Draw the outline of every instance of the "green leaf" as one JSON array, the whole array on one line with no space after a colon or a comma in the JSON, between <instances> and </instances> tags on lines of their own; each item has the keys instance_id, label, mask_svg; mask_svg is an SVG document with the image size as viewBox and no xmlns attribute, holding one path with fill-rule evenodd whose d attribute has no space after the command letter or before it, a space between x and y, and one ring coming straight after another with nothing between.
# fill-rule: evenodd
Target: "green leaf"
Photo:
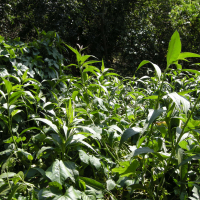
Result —
<instances>
[{"instance_id":1,"label":"green leaf","mask_svg":"<svg viewBox=\"0 0 200 200\"><path fill-rule=\"evenodd\" d=\"M13 176L17 174L13 172L6 172L8 173L3 173L0 175L0 179L13 177Z\"/></svg>"},{"instance_id":2,"label":"green leaf","mask_svg":"<svg viewBox=\"0 0 200 200\"><path fill-rule=\"evenodd\" d=\"M153 95L151 96L146 97L143 99L155 99L153 100L158 99L158 96L157 95Z\"/></svg>"},{"instance_id":3,"label":"green leaf","mask_svg":"<svg viewBox=\"0 0 200 200\"><path fill-rule=\"evenodd\" d=\"M0 196L4 196L5 197L10 189L10 185L7 183L6 183L0 186Z\"/></svg>"},{"instance_id":4,"label":"green leaf","mask_svg":"<svg viewBox=\"0 0 200 200\"><path fill-rule=\"evenodd\" d=\"M114 189L116 185L115 181L111 180L113 179L108 179L106 182L107 190L109 190L109 191Z\"/></svg>"},{"instance_id":5,"label":"green leaf","mask_svg":"<svg viewBox=\"0 0 200 200\"><path fill-rule=\"evenodd\" d=\"M23 110L15 109L17 110L13 110L11 114L13 118L16 114L17 114L21 112L23 112Z\"/></svg>"},{"instance_id":6,"label":"green leaf","mask_svg":"<svg viewBox=\"0 0 200 200\"><path fill-rule=\"evenodd\" d=\"M149 113L147 118L147 122L145 122L149 125L148 126L154 122L156 118L158 118L162 113L163 112L166 110L160 109L157 110L149 109Z\"/></svg>"},{"instance_id":7,"label":"green leaf","mask_svg":"<svg viewBox=\"0 0 200 200\"><path fill-rule=\"evenodd\" d=\"M195 185L193 189L192 188L193 196L196 198L190 197L189 196L190 199L195 200L199 200L200 198L200 192L199 187Z\"/></svg>"},{"instance_id":8,"label":"green leaf","mask_svg":"<svg viewBox=\"0 0 200 200\"><path fill-rule=\"evenodd\" d=\"M89 158L91 165L93 165L98 171L101 167L100 159L99 159L92 155L90 155Z\"/></svg>"},{"instance_id":9,"label":"green leaf","mask_svg":"<svg viewBox=\"0 0 200 200\"><path fill-rule=\"evenodd\" d=\"M141 62L136 71L141 67L146 64L149 63L151 63L155 69L158 77L160 81L161 74L161 70L158 65L155 64L149 61L145 60Z\"/></svg>"},{"instance_id":10,"label":"green leaf","mask_svg":"<svg viewBox=\"0 0 200 200\"><path fill-rule=\"evenodd\" d=\"M103 58L102 61L101 72L103 73L105 68Z\"/></svg>"},{"instance_id":11,"label":"green leaf","mask_svg":"<svg viewBox=\"0 0 200 200\"><path fill-rule=\"evenodd\" d=\"M21 185L15 185L12 189L12 190L7 199L8 200L12 200L12 198L17 191L21 191L26 190L27 186L23 184L19 184Z\"/></svg>"},{"instance_id":12,"label":"green leaf","mask_svg":"<svg viewBox=\"0 0 200 200\"><path fill-rule=\"evenodd\" d=\"M131 175L134 175L137 168L138 168L139 164L140 163L136 160L133 160L131 163L131 165L129 161L121 162L120 161L120 166L122 167L113 168L112 171L113 172L119 173L121 177L123 177L127 176L127 177Z\"/></svg>"},{"instance_id":13,"label":"green leaf","mask_svg":"<svg viewBox=\"0 0 200 200\"><path fill-rule=\"evenodd\" d=\"M168 95L173 101L175 103L179 110L181 110L181 102L183 106L183 111L184 111L186 115L187 113L190 108L190 102L185 98L179 95L175 92L171 93L168 94Z\"/></svg>"},{"instance_id":14,"label":"green leaf","mask_svg":"<svg viewBox=\"0 0 200 200\"><path fill-rule=\"evenodd\" d=\"M18 148L18 151L16 152L19 152L23 154L28 160L32 161L33 160L33 156L29 153L26 151L22 149Z\"/></svg>"},{"instance_id":15,"label":"green leaf","mask_svg":"<svg viewBox=\"0 0 200 200\"><path fill-rule=\"evenodd\" d=\"M19 91L17 92L13 92L10 97L9 100L9 104L11 105L15 103L19 97L21 97L24 92L23 91Z\"/></svg>"},{"instance_id":16,"label":"green leaf","mask_svg":"<svg viewBox=\"0 0 200 200\"><path fill-rule=\"evenodd\" d=\"M177 61L179 56L181 52L181 43L179 33L176 31L175 31L171 38L171 39L169 43L168 51L167 56L167 69L173 62Z\"/></svg>"},{"instance_id":17,"label":"green leaf","mask_svg":"<svg viewBox=\"0 0 200 200\"><path fill-rule=\"evenodd\" d=\"M70 98L68 106L68 108L66 108L67 114L68 119L69 123L72 123L74 118L73 108L72 105L71 98Z\"/></svg>"},{"instance_id":18,"label":"green leaf","mask_svg":"<svg viewBox=\"0 0 200 200\"><path fill-rule=\"evenodd\" d=\"M40 153L41 155L44 151L48 150L51 150L55 148L51 147L45 147L43 146L37 153L36 157L39 158L40 158Z\"/></svg>"},{"instance_id":19,"label":"green leaf","mask_svg":"<svg viewBox=\"0 0 200 200\"><path fill-rule=\"evenodd\" d=\"M19 135L19 136L26 132L28 132L30 130L34 130L35 129L41 131L43 131L39 128L35 127L32 127L28 128L22 131Z\"/></svg>"},{"instance_id":20,"label":"green leaf","mask_svg":"<svg viewBox=\"0 0 200 200\"><path fill-rule=\"evenodd\" d=\"M199 160L200 158L200 154L195 154L197 155L191 156L188 158L183 160L178 166L179 167L191 161L195 160Z\"/></svg>"},{"instance_id":21,"label":"green leaf","mask_svg":"<svg viewBox=\"0 0 200 200\"><path fill-rule=\"evenodd\" d=\"M120 147L121 146L123 142L127 141L128 139L129 138L136 134L139 134L140 133L142 129L138 127L133 127L135 128L129 128L125 130L121 137L120 143Z\"/></svg>"},{"instance_id":22,"label":"green leaf","mask_svg":"<svg viewBox=\"0 0 200 200\"><path fill-rule=\"evenodd\" d=\"M133 151L131 151L133 152L128 155L129 158L132 157L143 154L152 153L154 153L154 150L149 148L150 147L144 147L137 149Z\"/></svg>"},{"instance_id":23,"label":"green leaf","mask_svg":"<svg viewBox=\"0 0 200 200\"><path fill-rule=\"evenodd\" d=\"M138 149L140 147L143 142L146 138L148 136L144 136L142 137L138 140L136 145Z\"/></svg>"},{"instance_id":24,"label":"green leaf","mask_svg":"<svg viewBox=\"0 0 200 200\"><path fill-rule=\"evenodd\" d=\"M12 90L12 86L11 82L3 78L2 78L5 84L6 88L8 94L10 94L10 93Z\"/></svg>"},{"instance_id":25,"label":"green leaf","mask_svg":"<svg viewBox=\"0 0 200 200\"><path fill-rule=\"evenodd\" d=\"M180 71L184 71L194 73L200 75L200 71L195 70L191 69L183 69Z\"/></svg>"},{"instance_id":26,"label":"green leaf","mask_svg":"<svg viewBox=\"0 0 200 200\"><path fill-rule=\"evenodd\" d=\"M1 89L0 92L6 101L6 97L5 94Z\"/></svg>"},{"instance_id":27,"label":"green leaf","mask_svg":"<svg viewBox=\"0 0 200 200\"><path fill-rule=\"evenodd\" d=\"M20 78L22 78L22 82L24 82L27 78L27 73L29 70L28 68L24 73L22 77Z\"/></svg>"},{"instance_id":28,"label":"green leaf","mask_svg":"<svg viewBox=\"0 0 200 200\"><path fill-rule=\"evenodd\" d=\"M188 165L186 164L182 165L179 167L181 181L184 181L182 182L186 181L187 177L188 169ZM178 150L178 164L181 165L179 164L183 161L184 157L184 150L180 148Z\"/></svg>"},{"instance_id":29,"label":"green leaf","mask_svg":"<svg viewBox=\"0 0 200 200\"><path fill-rule=\"evenodd\" d=\"M184 95L192 92L197 90L198 89L194 89L192 90L187 90L180 92L178 92L178 95Z\"/></svg>"},{"instance_id":30,"label":"green leaf","mask_svg":"<svg viewBox=\"0 0 200 200\"><path fill-rule=\"evenodd\" d=\"M83 162L89 165L89 161L90 157L82 150L79 150L79 156L82 162Z\"/></svg>"},{"instance_id":31,"label":"green leaf","mask_svg":"<svg viewBox=\"0 0 200 200\"><path fill-rule=\"evenodd\" d=\"M187 52L182 52L184 53L180 53L178 59L179 60L184 60L185 58L192 57L200 57L200 55L198 54Z\"/></svg>"},{"instance_id":32,"label":"green leaf","mask_svg":"<svg viewBox=\"0 0 200 200\"><path fill-rule=\"evenodd\" d=\"M44 123L51 127L56 133L59 133L59 131L56 125L51 122L50 120L41 118L34 118L34 120L43 122Z\"/></svg>"},{"instance_id":33,"label":"green leaf","mask_svg":"<svg viewBox=\"0 0 200 200\"><path fill-rule=\"evenodd\" d=\"M79 179L83 180L86 184L87 185L88 185L94 188L95 189L100 190L104 190L105 188L103 184L93 179L84 177L79 177Z\"/></svg>"},{"instance_id":34,"label":"green leaf","mask_svg":"<svg viewBox=\"0 0 200 200\"><path fill-rule=\"evenodd\" d=\"M79 91L73 91L72 96L73 101L75 101L76 96L78 95Z\"/></svg>"},{"instance_id":35,"label":"green leaf","mask_svg":"<svg viewBox=\"0 0 200 200\"><path fill-rule=\"evenodd\" d=\"M45 173L48 178L53 182L55 181L61 184L61 185L65 183L63 182L69 177L72 179L70 180L74 180L74 178L72 174L71 174L69 170L65 165L61 159L60 161L56 159L56 161L54 161L52 165L47 169Z\"/></svg>"},{"instance_id":36,"label":"green leaf","mask_svg":"<svg viewBox=\"0 0 200 200\"><path fill-rule=\"evenodd\" d=\"M113 129L117 131L122 134L123 134L123 131L120 129L122 128L120 128L116 125L113 125L109 126L109 129Z\"/></svg>"}]
</instances>

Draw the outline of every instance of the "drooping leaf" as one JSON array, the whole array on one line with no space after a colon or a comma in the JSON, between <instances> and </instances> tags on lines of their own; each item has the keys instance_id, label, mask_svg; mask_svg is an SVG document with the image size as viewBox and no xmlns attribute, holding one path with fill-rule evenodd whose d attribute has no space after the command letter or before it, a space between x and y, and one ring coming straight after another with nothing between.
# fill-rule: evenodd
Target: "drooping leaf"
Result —
<instances>
[{"instance_id":1,"label":"drooping leaf","mask_svg":"<svg viewBox=\"0 0 200 200\"><path fill-rule=\"evenodd\" d=\"M141 62L136 71L141 67L146 64L149 63L151 63L155 69L159 80L160 80L161 74L161 70L158 65L155 64L149 61L145 60Z\"/></svg>"},{"instance_id":2,"label":"drooping leaf","mask_svg":"<svg viewBox=\"0 0 200 200\"><path fill-rule=\"evenodd\" d=\"M10 185L7 183L3 184L0 186L0 196L4 196L5 197L10 189Z\"/></svg>"},{"instance_id":3,"label":"drooping leaf","mask_svg":"<svg viewBox=\"0 0 200 200\"><path fill-rule=\"evenodd\" d=\"M23 149L18 148L17 152L19 152L23 154L27 159L31 161L32 159L33 161L33 156L29 153Z\"/></svg>"},{"instance_id":4,"label":"drooping leaf","mask_svg":"<svg viewBox=\"0 0 200 200\"><path fill-rule=\"evenodd\" d=\"M56 125L51 122L50 120L42 118L34 118L34 120L43 122L44 123L51 127L56 133L59 133L59 131Z\"/></svg>"},{"instance_id":5,"label":"drooping leaf","mask_svg":"<svg viewBox=\"0 0 200 200\"><path fill-rule=\"evenodd\" d=\"M176 104L177 108L181 110L181 104L182 102L184 112L185 112L186 115L190 107L190 102L186 99L183 97L179 95L175 92L172 93L169 93L168 96L172 99L175 104Z\"/></svg>"},{"instance_id":6,"label":"drooping leaf","mask_svg":"<svg viewBox=\"0 0 200 200\"><path fill-rule=\"evenodd\" d=\"M132 157L143 154L152 153L154 153L154 150L149 148L150 147L144 147L136 149L128 155L129 158Z\"/></svg>"},{"instance_id":7,"label":"drooping leaf","mask_svg":"<svg viewBox=\"0 0 200 200\"><path fill-rule=\"evenodd\" d=\"M55 148L51 147L46 147L44 146L37 152L36 157L39 158L40 158L40 153L41 155L44 151L48 150L51 150Z\"/></svg>"},{"instance_id":8,"label":"drooping leaf","mask_svg":"<svg viewBox=\"0 0 200 200\"><path fill-rule=\"evenodd\" d=\"M191 156L188 158L183 160L178 166L179 167L193 160L199 160L200 158L200 154L195 154L197 155Z\"/></svg>"},{"instance_id":9,"label":"drooping leaf","mask_svg":"<svg viewBox=\"0 0 200 200\"><path fill-rule=\"evenodd\" d=\"M28 185L22 184L18 184L20 185L15 185L12 189L12 190L7 199L10 200L12 200L12 198L17 191L21 191L26 190L27 186Z\"/></svg>"},{"instance_id":10,"label":"drooping leaf","mask_svg":"<svg viewBox=\"0 0 200 200\"><path fill-rule=\"evenodd\" d=\"M142 129L138 127L132 127L134 128L129 128L125 130L121 137L120 144L121 146L122 144L122 143L128 140L128 138L132 137L133 135L138 134L140 133Z\"/></svg>"}]
</instances>

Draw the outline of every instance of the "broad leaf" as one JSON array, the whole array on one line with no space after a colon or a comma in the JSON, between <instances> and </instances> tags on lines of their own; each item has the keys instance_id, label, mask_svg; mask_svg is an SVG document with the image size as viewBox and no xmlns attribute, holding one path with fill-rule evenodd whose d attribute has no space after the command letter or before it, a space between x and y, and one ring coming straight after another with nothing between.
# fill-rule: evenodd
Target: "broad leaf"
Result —
<instances>
[{"instance_id":1,"label":"broad leaf","mask_svg":"<svg viewBox=\"0 0 200 200\"><path fill-rule=\"evenodd\" d=\"M68 177L71 178L72 181L74 181L73 173L72 175L70 171L67 167L66 167L62 160L56 160L46 171L45 173L48 178L53 182L55 181L61 184L61 186Z\"/></svg>"},{"instance_id":2,"label":"broad leaf","mask_svg":"<svg viewBox=\"0 0 200 200\"><path fill-rule=\"evenodd\" d=\"M115 181L111 180L113 179L108 179L106 182L107 190L109 190L109 191L114 189L116 185Z\"/></svg>"},{"instance_id":3,"label":"broad leaf","mask_svg":"<svg viewBox=\"0 0 200 200\"><path fill-rule=\"evenodd\" d=\"M120 144L121 146L122 144L122 143L128 140L128 138L132 137L133 135L138 134L140 133L142 129L138 127L133 127L135 128L129 128L125 130L121 137Z\"/></svg>"},{"instance_id":4,"label":"broad leaf","mask_svg":"<svg viewBox=\"0 0 200 200\"><path fill-rule=\"evenodd\" d=\"M149 148L150 147L143 147L138 149L137 149L133 151L133 152L128 155L129 158L132 157L143 154L152 153L154 153L154 150Z\"/></svg>"},{"instance_id":5,"label":"broad leaf","mask_svg":"<svg viewBox=\"0 0 200 200\"><path fill-rule=\"evenodd\" d=\"M139 164L140 163L136 160L135 160L131 162L131 165L129 161L121 162L120 163L120 167L114 168L113 167L112 172L116 172L120 174L121 178L122 177L128 176L127 177L131 175L134 175L137 168L138 168Z\"/></svg>"}]
</instances>

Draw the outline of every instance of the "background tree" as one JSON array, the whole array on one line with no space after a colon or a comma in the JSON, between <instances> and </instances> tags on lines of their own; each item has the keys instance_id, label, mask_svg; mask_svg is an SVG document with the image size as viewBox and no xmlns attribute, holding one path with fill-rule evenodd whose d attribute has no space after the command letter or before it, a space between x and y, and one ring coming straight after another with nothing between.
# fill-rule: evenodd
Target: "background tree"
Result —
<instances>
[{"instance_id":1,"label":"background tree","mask_svg":"<svg viewBox=\"0 0 200 200\"><path fill-rule=\"evenodd\" d=\"M199 53L199 25L200 21L199 12L200 6L198 1L194 0L181 0L177 1L173 0L155 0L151 1L145 0L135 0L134 2L130 0L77 0L42 0L38 1L32 0L12 0L8 1L4 0L4 14L1 20L1 35L8 38L20 37L22 41L29 41L38 37L36 29L40 32L43 30L47 32L51 30L58 32L61 38L68 44L74 47L78 44L82 45L87 48L86 53L94 55L100 59L104 59L106 64L116 68L120 73L132 75L140 62L144 59L150 60L154 60L161 68L165 68L165 58L167 50L167 45L172 33L177 29L182 39L183 49L189 49L193 52ZM73 55L66 54L65 56L73 61Z\"/></svg>"}]
</instances>

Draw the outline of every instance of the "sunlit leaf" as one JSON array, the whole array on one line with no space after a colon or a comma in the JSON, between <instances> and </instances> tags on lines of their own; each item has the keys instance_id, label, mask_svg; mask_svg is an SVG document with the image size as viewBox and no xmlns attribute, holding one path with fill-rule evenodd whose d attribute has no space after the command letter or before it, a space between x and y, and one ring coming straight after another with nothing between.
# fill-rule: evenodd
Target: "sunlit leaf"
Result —
<instances>
[{"instance_id":1,"label":"sunlit leaf","mask_svg":"<svg viewBox=\"0 0 200 200\"><path fill-rule=\"evenodd\" d=\"M167 67L169 67L173 62L177 61L181 52L181 43L179 33L176 31L175 31L171 38L171 39L169 43L168 51L167 56Z\"/></svg>"},{"instance_id":2,"label":"sunlit leaf","mask_svg":"<svg viewBox=\"0 0 200 200\"><path fill-rule=\"evenodd\" d=\"M129 161L121 162L120 163L120 167L113 168L112 171L112 172L116 172L120 174L121 177L128 176L135 174L135 172L139 165L139 162L137 160L133 160L131 163L131 165Z\"/></svg>"},{"instance_id":3,"label":"sunlit leaf","mask_svg":"<svg viewBox=\"0 0 200 200\"><path fill-rule=\"evenodd\" d=\"M103 184L93 179L85 177L78 177L86 183L86 185L88 185L98 190L104 190L105 188Z\"/></svg>"},{"instance_id":4,"label":"sunlit leaf","mask_svg":"<svg viewBox=\"0 0 200 200\"><path fill-rule=\"evenodd\" d=\"M107 190L109 190L109 191L114 189L116 185L115 181L111 180L113 179L108 179L106 182Z\"/></svg>"},{"instance_id":5,"label":"sunlit leaf","mask_svg":"<svg viewBox=\"0 0 200 200\"><path fill-rule=\"evenodd\" d=\"M70 177L73 181L74 179L74 178L72 174L71 174L69 170L65 165L61 159L60 161L56 159L56 161L54 161L52 165L47 169L45 173L48 178L52 181L55 181L61 184L62 185L67 178Z\"/></svg>"},{"instance_id":6,"label":"sunlit leaf","mask_svg":"<svg viewBox=\"0 0 200 200\"><path fill-rule=\"evenodd\" d=\"M51 127L56 133L59 133L59 131L56 125L51 122L50 120L42 118L34 118L34 120L43 122L44 123Z\"/></svg>"}]
</instances>

